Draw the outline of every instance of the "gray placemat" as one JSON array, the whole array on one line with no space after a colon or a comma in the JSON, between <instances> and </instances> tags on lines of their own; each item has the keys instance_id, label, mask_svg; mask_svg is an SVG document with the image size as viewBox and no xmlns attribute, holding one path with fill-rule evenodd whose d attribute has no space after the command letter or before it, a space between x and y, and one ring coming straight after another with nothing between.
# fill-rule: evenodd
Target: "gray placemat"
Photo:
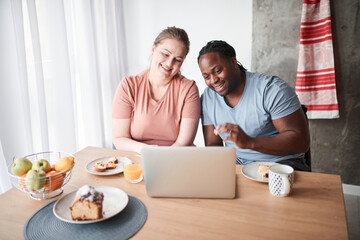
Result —
<instances>
[{"instance_id":1,"label":"gray placemat","mask_svg":"<svg viewBox=\"0 0 360 240\"><path fill-rule=\"evenodd\" d=\"M32 239L36 240L47 239L45 240L54 239L75 239L79 240L84 239L88 240L91 239L128 239L141 229L147 218L147 210L144 204L137 198L129 195L129 201L125 209L113 217L103 221L89 224L74 224L65 222L58 219L53 212L53 205L55 204L56 200L49 203L41 208L30 217L24 225L23 232L24 239Z\"/></svg>"}]
</instances>

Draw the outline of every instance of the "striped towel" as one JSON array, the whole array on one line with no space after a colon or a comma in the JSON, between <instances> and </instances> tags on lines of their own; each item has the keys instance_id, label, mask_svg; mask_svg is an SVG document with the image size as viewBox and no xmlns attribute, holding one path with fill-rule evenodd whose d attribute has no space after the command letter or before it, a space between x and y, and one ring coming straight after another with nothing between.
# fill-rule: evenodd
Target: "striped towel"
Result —
<instances>
[{"instance_id":1,"label":"striped towel","mask_svg":"<svg viewBox=\"0 0 360 240\"><path fill-rule=\"evenodd\" d=\"M334 62L330 10L329 0L303 0L303 5L301 22L299 60L298 64L295 90L302 104L306 106L308 110L307 114L309 119L324 119L339 118L339 113L336 90Z\"/></svg>"}]
</instances>

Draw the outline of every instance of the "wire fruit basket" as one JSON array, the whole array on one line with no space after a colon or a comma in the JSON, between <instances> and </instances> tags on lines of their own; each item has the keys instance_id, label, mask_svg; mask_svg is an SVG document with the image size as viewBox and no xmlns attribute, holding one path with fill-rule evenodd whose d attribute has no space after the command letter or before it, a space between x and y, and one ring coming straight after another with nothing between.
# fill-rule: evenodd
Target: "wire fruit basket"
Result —
<instances>
[{"instance_id":1,"label":"wire fruit basket","mask_svg":"<svg viewBox=\"0 0 360 240\"><path fill-rule=\"evenodd\" d=\"M31 154L24 157L31 161L33 163L38 160L43 159L47 160L51 164L52 168L44 177L30 178L25 175L19 176L14 175L11 170L12 164L9 165L8 170L8 174L10 175L10 179L13 186L26 193L28 193L31 198L37 200L43 200L53 198L58 196L63 193L63 186L68 183L70 179L72 174L72 170L75 164L75 158L72 154L64 152L56 152L51 151L47 152L43 152ZM58 172L54 170L53 167L57 161L65 157L71 157L74 159L74 163L68 168L62 171ZM34 185L38 186L36 190L32 189Z\"/></svg>"}]
</instances>

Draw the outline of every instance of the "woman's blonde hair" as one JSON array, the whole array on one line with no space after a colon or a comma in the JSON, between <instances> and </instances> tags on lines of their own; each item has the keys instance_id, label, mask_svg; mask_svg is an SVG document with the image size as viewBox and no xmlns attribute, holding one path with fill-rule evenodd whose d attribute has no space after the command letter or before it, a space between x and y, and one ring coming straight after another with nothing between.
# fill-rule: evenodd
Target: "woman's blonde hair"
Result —
<instances>
[{"instance_id":1,"label":"woman's blonde hair","mask_svg":"<svg viewBox=\"0 0 360 240\"><path fill-rule=\"evenodd\" d=\"M176 39L182 42L184 45L186 49L186 55L187 55L190 49L190 44L188 36L185 30L175 27L169 27L166 29L162 30L155 40L154 43L155 46L159 44L162 41L166 39Z\"/></svg>"}]
</instances>

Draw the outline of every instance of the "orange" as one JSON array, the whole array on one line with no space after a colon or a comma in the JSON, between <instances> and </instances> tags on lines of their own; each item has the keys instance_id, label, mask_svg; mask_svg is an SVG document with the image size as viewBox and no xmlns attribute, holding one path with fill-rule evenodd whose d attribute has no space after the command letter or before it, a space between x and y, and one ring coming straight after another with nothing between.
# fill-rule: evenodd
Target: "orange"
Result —
<instances>
[{"instance_id":1,"label":"orange","mask_svg":"<svg viewBox=\"0 0 360 240\"><path fill-rule=\"evenodd\" d=\"M64 181L65 175L67 174L63 173L59 174L59 172L53 170L47 173L46 174L47 177L46 182L44 187L46 190L53 191L61 187Z\"/></svg>"},{"instance_id":2,"label":"orange","mask_svg":"<svg viewBox=\"0 0 360 240\"><path fill-rule=\"evenodd\" d=\"M59 172L66 170L70 170L70 168L74 163L74 158L70 156L65 156L67 157L63 157L58 160L55 164L55 170Z\"/></svg>"},{"instance_id":3,"label":"orange","mask_svg":"<svg viewBox=\"0 0 360 240\"><path fill-rule=\"evenodd\" d=\"M26 173L22 175L21 175L18 181L18 183L19 187L23 190L26 190L27 189L26 182L26 177L27 173Z\"/></svg>"}]
</instances>

